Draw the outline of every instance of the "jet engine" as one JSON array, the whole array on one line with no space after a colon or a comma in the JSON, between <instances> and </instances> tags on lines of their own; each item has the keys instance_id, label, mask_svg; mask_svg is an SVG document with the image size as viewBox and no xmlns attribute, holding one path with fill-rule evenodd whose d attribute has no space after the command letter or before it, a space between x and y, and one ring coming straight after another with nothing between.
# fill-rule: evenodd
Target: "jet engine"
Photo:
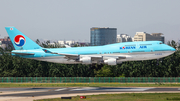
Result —
<instances>
[{"instance_id":1,"label":"jet engine","mask_svg":"<svg viewBox=\"0 0 180 101\"><path fill-rule=\"evenodd\" d=\"M115 59L108 59L103 61L105 62L103 63L110 65L117 65L117 60Z\"/></svg>"},{"instance_id":2,"label":"jet engine","mask_svg":"<svg viewBox=\"0 0 180 101\"><path fill-rule=\"evenodd\" d=\"M92 63L91 58L92 57L82 57L78 60L82 62L82 64L91 64Z\"/></svg>"}]
</instances>

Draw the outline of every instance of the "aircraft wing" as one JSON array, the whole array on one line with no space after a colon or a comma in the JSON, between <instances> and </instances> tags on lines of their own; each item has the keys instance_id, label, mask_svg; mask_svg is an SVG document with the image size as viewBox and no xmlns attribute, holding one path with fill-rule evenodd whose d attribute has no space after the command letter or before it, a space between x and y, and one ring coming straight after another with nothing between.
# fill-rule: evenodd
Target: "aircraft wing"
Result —
<instances>
[{"instance_id":1,"label":"aircraft wing","mask_svg":"<svg viewBox=\"0 0 180 101\"><path fill-rule=\"evenodd\" d=\"M104 58L105 59L113 58L118 60L123 59L127 58L125 57L127 56L107 56L93 55L86 55L87 58L87 56L91 57L92 60L100 60ZM64 58L71 59L79 59L80 55L76 54L70 54L60 53L52 52L46 49L44 49L42 50L46 53L55 54L63 55L66 57ZM83 56L82 54L81 56Z\"/></svg>"},{"instance_id":2,"label":"aircraft wing","mask_svg":"<svg viewBox=\"0 0 180 101\"><path fill-rule=\"evenodd\" d=\"M60 53L52 52L46 49L44 49L42 50L46 53L56 54L68 56L80 56L76 54L68 54Z\"/></svg>"},{"instance_id":3,"label":"aircraft wing","mask_svg":"<svg viewBox=\"0 0 180 101\"><path fill-rule=\"evenodd\" d=\"M119 56L103 56L104 59L116 59L118 60L122 59L126 59L127 57L123 55L122 56L118 55Z\"/></svg>"},{"instance_id":4,"label":"aircraft wing","mask_svg":"<svg viewBox=\"0 0 180 101\"><path fill-rule=\"evenodd\" d=\"M126 59L126 56L118 56L118 60L122 59Z\"/></svg>"},{"instance_id":5,"label":"aircraft wing","mask_svg":"<svg viewBox=\"0 0 180 101\"><path fill-rule=\"evenodd\" d=\"M41 49L46 53L55 54L67 56L64 58L71 59L75 59L79 58L79 55L77 54L68 54L60 53L52 52L46 49Z\"/></svg>"},{"instance_id":6,"label":"aircraft wing","mask_svg":"<svg viewBox=\"0 0 180 101\"><path fill-rule=\"evenodd\" d=\"M79 57L79 55L77 54L70 54L60 53L52 52L46 49L44 49L42 50L46 53L55 54L67 56L64 58L71 59L78 59ZM90 57L94 60L101 59L102 59L102 56L91 55L87 55ZM82 56L83 56L83 55L82 54Z\"/></svg>"}]
</instances>

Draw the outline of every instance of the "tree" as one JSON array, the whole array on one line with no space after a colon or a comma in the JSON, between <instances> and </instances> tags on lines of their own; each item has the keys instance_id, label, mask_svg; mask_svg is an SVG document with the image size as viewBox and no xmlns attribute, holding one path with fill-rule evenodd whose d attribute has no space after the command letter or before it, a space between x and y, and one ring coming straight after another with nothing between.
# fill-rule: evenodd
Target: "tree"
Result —
<instances>
[{"instance_id":1,"label":"tree","mask_svg":"<svg viewBox=\"0 0 180 101\"><path fill-rule=\"evenodd\" d=\"M173 39L172 41L168 41L167 44L168 45L176 49L177 48L177 44Z\"/></svg>"}]
</instances>

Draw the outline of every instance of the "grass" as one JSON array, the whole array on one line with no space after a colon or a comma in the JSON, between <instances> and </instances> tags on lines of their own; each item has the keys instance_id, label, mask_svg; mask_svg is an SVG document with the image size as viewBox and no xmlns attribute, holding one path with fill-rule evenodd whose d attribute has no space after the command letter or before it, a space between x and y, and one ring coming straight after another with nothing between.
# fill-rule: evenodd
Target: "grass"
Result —
<instances>
[{"instance_id":1,"label":"grass","mask_svg":"<svg viewBox=\"0 0 180 101\"><path fill-rule=\"evenodd\" d=\"M0 83L0 88L6 88L21 87L180 87L180 83L164 83L166 84L160 83Z\"/></svg>"},{"instance_id":2,"label":"grass","mask_svg":"<svg viewBox=\"0 0 180 101\"><path fill-rule=\"evenodd\" d=\"M72 98L70 101L82 101L82 100L85 101L175 101L173 100L177 101L180 100L180 93L132 93L128 94L130 93L126 93L124 94L106 94L94 95L90 95L86 96L86 99L80 99L80 97L79 96L73 97ZM69 101L68 99L54 98L56 99L50 99L34 100L35 101Z\"/></svg>"}]
</instances>

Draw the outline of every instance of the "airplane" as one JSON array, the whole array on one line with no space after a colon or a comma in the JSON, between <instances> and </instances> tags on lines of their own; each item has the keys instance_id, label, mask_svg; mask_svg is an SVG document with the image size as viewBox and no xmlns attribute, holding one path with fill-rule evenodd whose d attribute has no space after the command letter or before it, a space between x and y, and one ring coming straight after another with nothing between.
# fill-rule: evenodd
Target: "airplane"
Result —
<instances>
[{"instance_id":1,"label":"airplane","mask_svg":"<svg viewBox=\"0 0 180 101\"><path fill-rule=\"evenodd\" d=\"M24 58L33 59L41 61L45 61L50 62L68 64L85 64L93 66L95 64L97 64L102 65L100 64L116 65L121 63L125 61L138 61L155 59L159 59L163 57L169 56L175 52L175 49L165 44L164 44L160 41L150 41L132 42L128 42L111 44L100 46L77 47L59 48L44 48L40 46L33 41L17 29L14 27L5 27L6 30L12 42L15 49L11 51L11 55L20 57Z\"/></svg>"}]
</instances>

